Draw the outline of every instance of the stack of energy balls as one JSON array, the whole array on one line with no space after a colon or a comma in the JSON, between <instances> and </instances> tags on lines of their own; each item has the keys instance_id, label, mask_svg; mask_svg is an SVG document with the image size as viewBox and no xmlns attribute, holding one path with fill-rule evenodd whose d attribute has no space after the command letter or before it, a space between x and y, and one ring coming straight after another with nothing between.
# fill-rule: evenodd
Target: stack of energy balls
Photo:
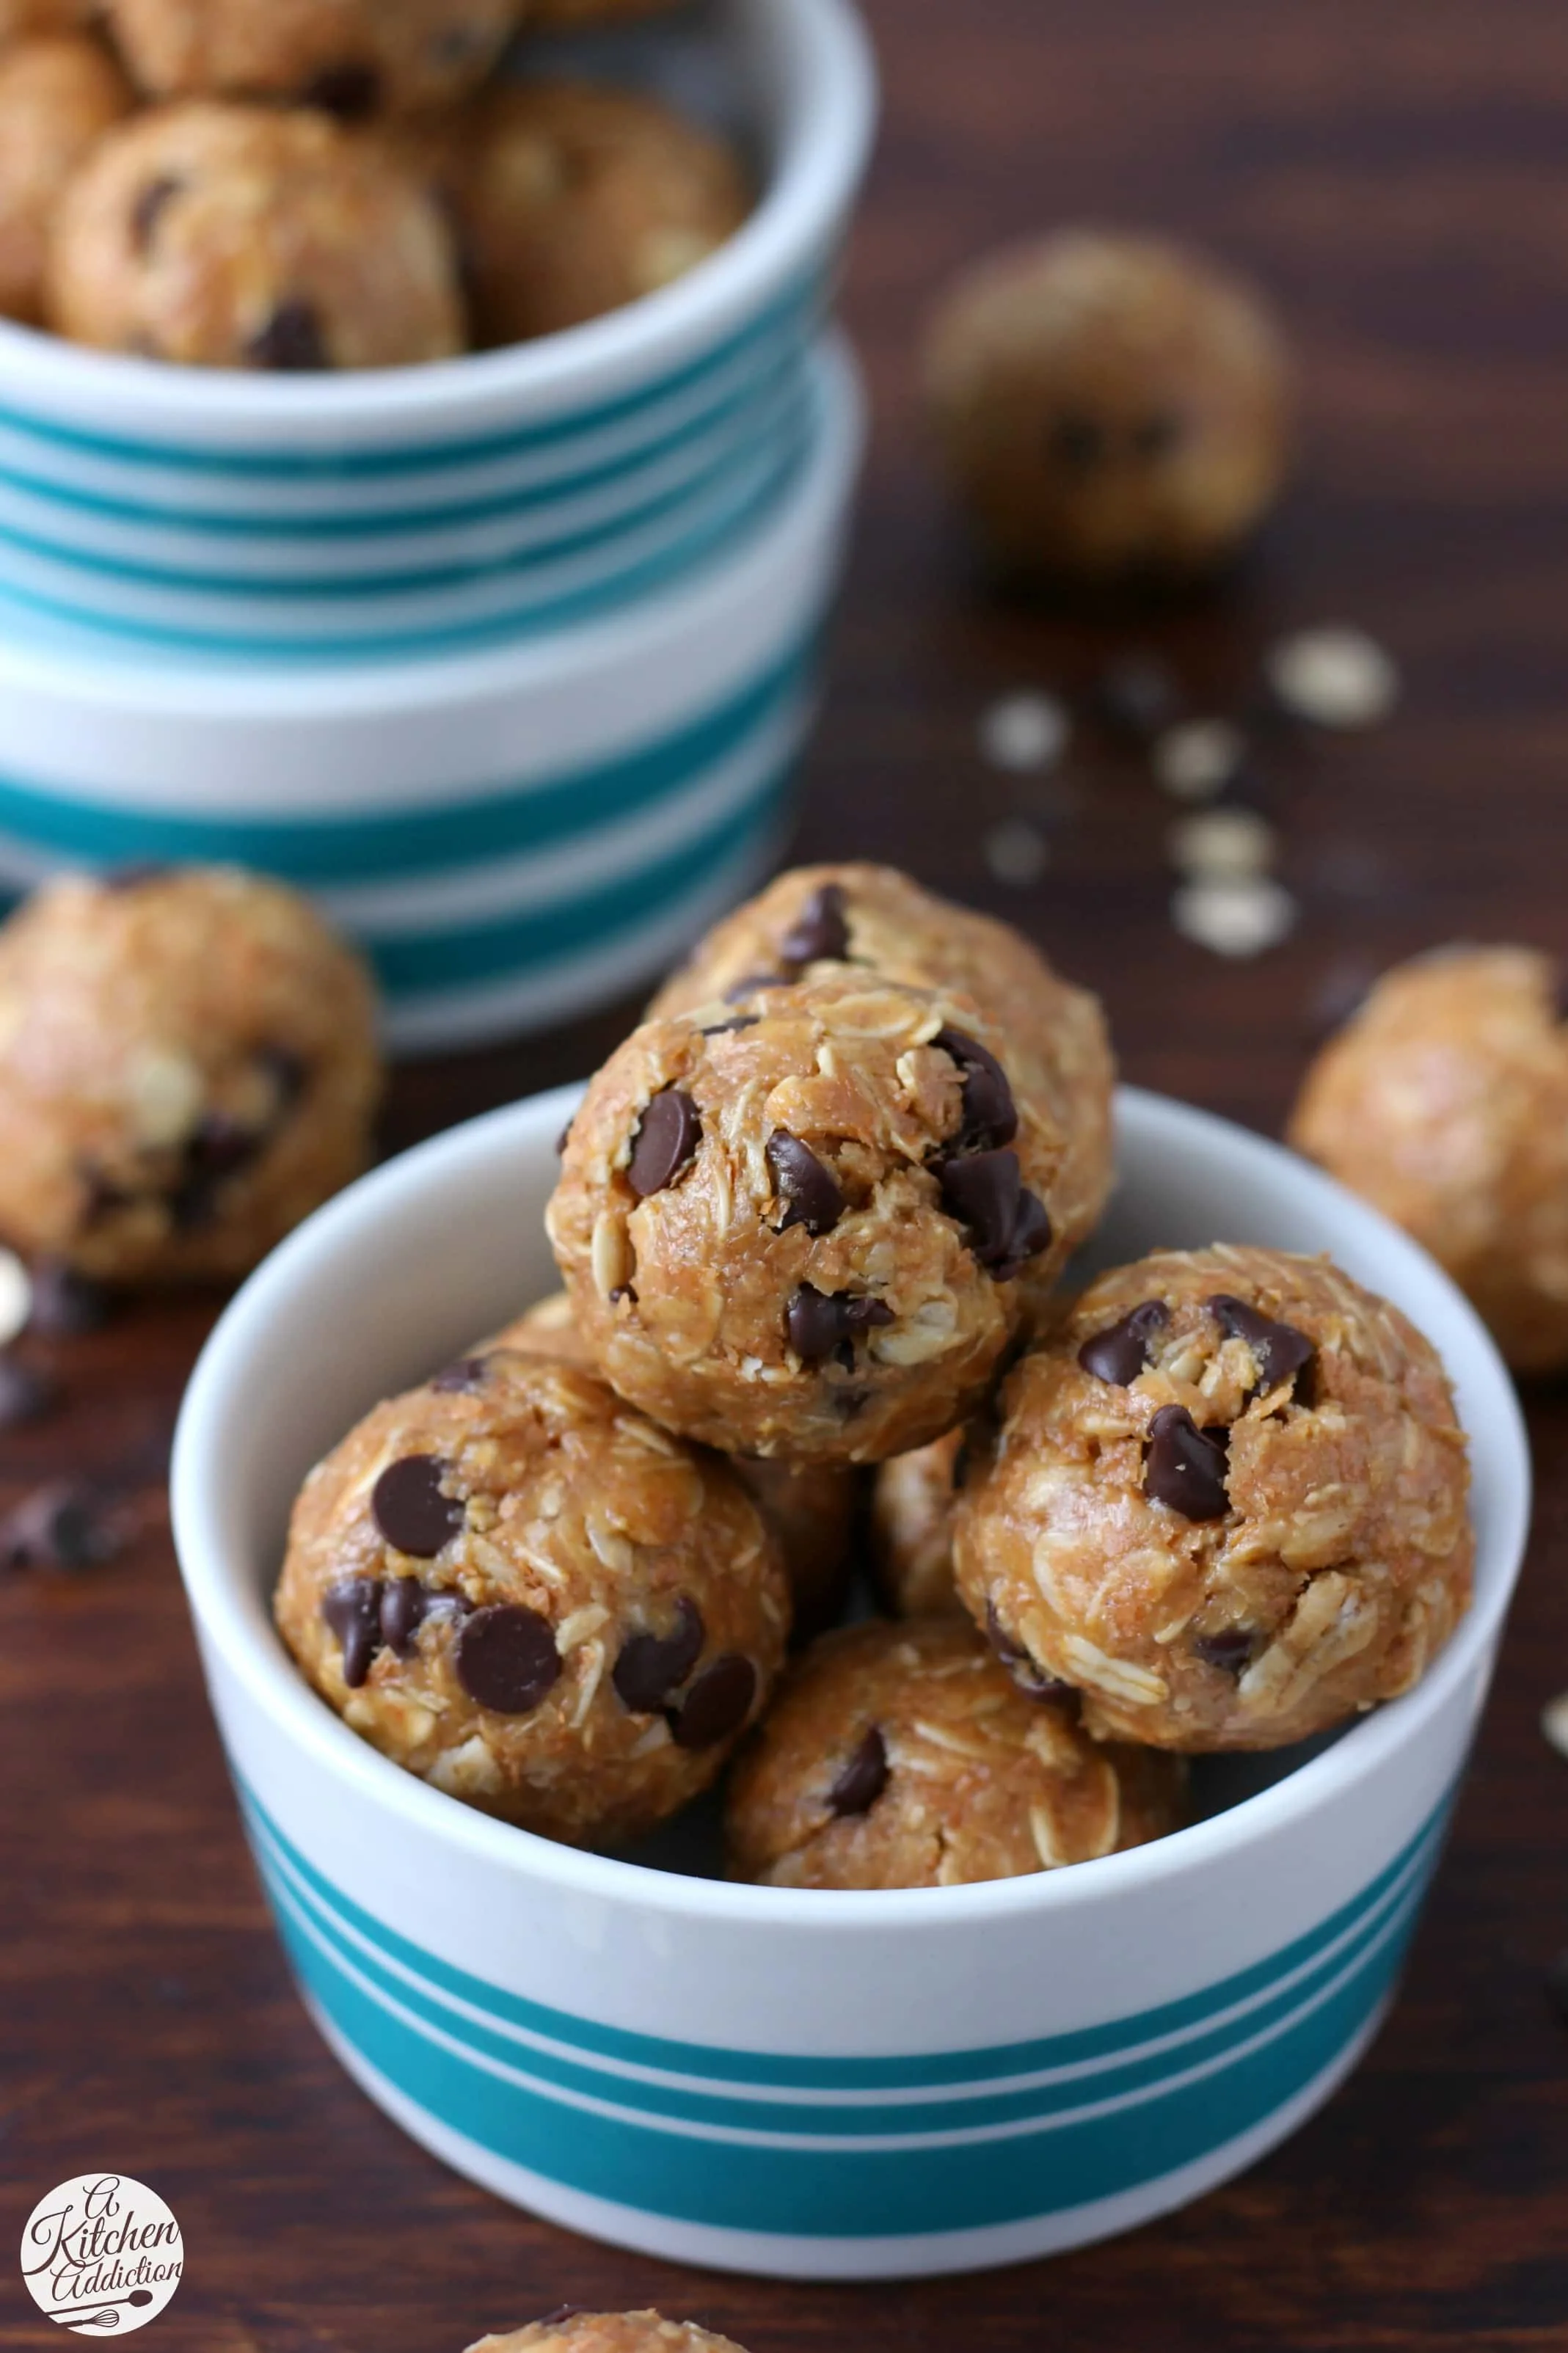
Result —
<instances>
[{"instance_id":1,"label":"stack of energy balls","mask_svg":"<svg viewBox=\"0 0 1568 2353\"><path fill-rule=\"evenodd\" d=\"M0 0L0 313L98 348L183 364L279 372L400 366L517 343L578 324L666 286L719 248L745 220L752 197L744 166L731 147L647 94L541 74L525 40L522 80L497 74L518 36L658 13L661 0Z\"/></svg>"},{"instance_id":2,"label":"stack of energy balls","mask_svg":"<svg viewBox=\"0 0 1568 2353\"><path fill-rule=\"evenodd\" d=\"M1037 1873L1143 1843L1181 1825L1187 1754L1290 1744L1414 1685L1467 1606L1472 1564L1465 1443L1439 1360L1405 1318L1328 1264L1248 1247L1156 1254L1058 1303L1052 1286L1098 1219L1112 1178L1111 1057L1100 1008L1004 924L942 902L894 871L857 865L791 872L710 934L592 1082L566 1134L547 1225L565 1288L417 1389L378 1407L309 1478L297 1504L275 1608L283 1636L319 1692L358 1734L441 1789L547 1837L612 1848L651 1830L713 1783L738 1751L726 1804L730 1869L745 1880L827 1889L948 1884ZM875 1480L874 1538L887 1616L823 1632L845 1607L864 1493Z\"/></svg>"}]
</instances>

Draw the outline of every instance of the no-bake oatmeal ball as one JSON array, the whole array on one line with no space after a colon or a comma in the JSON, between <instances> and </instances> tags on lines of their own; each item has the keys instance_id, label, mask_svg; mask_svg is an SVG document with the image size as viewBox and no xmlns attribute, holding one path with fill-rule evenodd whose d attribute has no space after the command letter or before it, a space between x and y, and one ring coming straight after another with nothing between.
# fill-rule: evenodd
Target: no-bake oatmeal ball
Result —
<instances>
[{"instance_id":1,"label":"no-bake oatmeal ball","mask_svg":"<svg viewBox=\"0 0 1568 2353\"><path fill-rule=\"evenodd\" d=\"M1032 1107L1012 1097L1001 1058L1008 1045L963 996L906 987L870 972L825 967L801 982L740 991L731 1002L646 1022L598 1073L571 1126L547 1225L588 1348L612 1385L667 1425L726 1451L840 1463L878 1461L945 1430L977 1401L1023 1316L1021 1273L1051 1246L1052 1222L1042 1196L1057 1171L1053 1145L1039 1145Z\"/></svg>"},{"instance_id":2,"label":"no-bake oatmeal ball","mask_svg":"<svg viewBox=\"0 0 1568 2353\"><path fill-rule=\"evenodd\" d=\"M875 1475L870 1521L873 1556L879 1588L888 1607L899 1617L942 1615L958 1610L952 1563L952 1524L960 1479L970 1446L966 1430L961 1426L921 1448L894 1457L879 1465Z\"/></svg>"},{"instance_id":3,"label":"no-bake oatmeal ball","mask_svg":"<svg viewBox=\"0 0 1568 2353\"><path fill-rule=\"evenodd\" d=\"M372 137L346 130L321 114L194 101L145 115L108 136L72 185L58 214L47 286L50 321L64 335L89 345L188 364L271 372L371 368L440 360L463 348L465 329L452 237L437 200Z\"/></svg>"},{"instance_id":4,"label":"no-bake oatmeal ball","mask_svg":"<svg viewBox=\"0 0 1568 2353\"><path fill-rule=\"evenodd\" d=\"M570 2348L570 2353L742 2353L733 2341L693 2324L668 2321L654 2310L609 2314L590 2313L565 2306L544 2318L502 2335L488 2337L468 2348L468 2353L537 2353L558 2347Z\"/></svg>"},{"instance_id":5,"label":"no-bake oatmeal ball","mask_svg":"<svg viewBox=\"0 0 1568 2353\"><path fill-rule=\"evenodd\" d=\"M39 323L43 316L46 253L54 216L67 185L104 134L132 109L132 93L106 49L89 37L63 36L30 40L0 56L0 312L26 323Z\"/></svg>"},{"instance_id":6,"label":"no-bake oatmeal ball","mask_svg":"<svg viewBox=\"0 0 1568 2353\"><path fill-rule=\"evenodd\" d=\"M1322 1260L1219 1245L1203 1251L1158 1253L1099 1279L1078 1301L1056 1336L1020 1361L1006 1385L999 1440L971 1465L955 1516L954 1555L960 1597L1014 1673L1029 1684L1055 1679L1081 1690L1084 1725L1091 1733L1193 1751L1269 1747L1298 1740L1414 1686L1448 1637L1468 1602L1473 1559L1466 1444L1440 1360L1407 1318Z\"/></svg>"},{"instance_id":7,"label":"no-bake oatmeal ball","mask_svg":"<svg viewBox=\"0 0 1568 2353\"><path fill-rule=\"evenodd\" d=\"M382 1082L374 990L361 962L299 895L281 885L226 869L195 869L96 881L69 878L43 888L0 931L0 1233L19 1249L58 1256L88 1274L116 1282L239 1275L363 1166Z\"/></svg>"},{"instance_id":8,"label":"no-bake oatmeal ball","mask_svg":"<svg viewBox=\"0 0 1568 2353\"><path fill-rule=\"evenodd\" d=\"M1274 501L1288 466L1290 440L1289 370L1281 340L1252 290L1210 260L1158 239L1075 230L999 253L970 271L944 302L931 330L926 362L928 399L951 479L994 560L1012 573L1200 573L1228 557Z\"/></svg>"},{"instance_id":9,"label":"no-bake oatmeal ball","mask_svg":"<svg viewBox=\"0 0 1568 2353\"><path fill-rule=\"evenodd\" d=\"M759 979L795 978L847 963L924 989L957 989L974 1001L1005 1043L1006 1086L1028 1131L1032 1165L1050 1170L1040 1187L1052 1229L1051 1241L1031 1258L1023 1276L1026 1292L1037 1301L1047 1293L1067 1259L1097 1222L1111 1181L1113 1061L1101 1008L1094 996L1063 980L1036 948L1007 924L941 899L894 869L862 862L793 870L715 927L652 1001L650 1018L690 1011L737 995ZM975 1124L990 1124L1004 1143L995 1074L975 1055L964 1070L965 1111Z\"/></svg>"},{"instance_id":10,"label":"no-bake oatmeal ball","mask_svg":"<svg viewBox=\"0 0 1568 2353\"><path fill-rule=\"evenodd\" d=\"M495 62L525 12L525 0L107 0L110 26L138 81L153 96L246 95L287 100L353 116L448 103L477 85Z\"/></svg>"},{"instance_id":11,"label":"no-bake oatmeal ball","mask_svg":"<svg viewBox=\"0 0 1568 2353\"><path fill-rule=\"evenodd\" d=\"M661 1431L589 1373L565 1362L499 1350L449 1366L423 1388L378 1406L310 1476L296 1504L275 1610L282 1635L316 1689L352 1728L395 1761L449 1794L543 1835L574 1843L613 1846L654 1827L705 1788L765 1701L784 1653L790 1603L774 1544L754 1505L724 1465Z\"/></svg>"},{"instance_id":12,"label":"no-bake oatmeal ball","mask_svg":"<svg viewBox=\"0 0 1568 2353\"><path fill-rule=\"evenodd\" d=\"M1563 1020L1553 960L1527 949L1452 948L1406 964L1385 976L1345 1030L1324 1049L1307 1077L1289 1125L1290 1142L1413 1234L1455 1278L1489 1324L1510 1363L1521 1372L1545 1372L1568 1365L1568 1027Z\"/></svg>"},{"instance_id":13,"label":"no-bake oatmeal ball","mask_svg":"<svg viewBox=\"0 0 1568 2353\"><path fill-rule=\"evenodd\" d=\"M76 30L92 22L100 14L99 0L0 0L0 47L35 36L45 36Z\"/></svg>"},{"instance_id":14,"label":"no-bake oatmeal ball","mask_svg":"<svg viewBox=\"0 0 1568 2353\"><path fill-rule=\"evenodd\" d=\"M706 259L742 225L752 203L745 175L732 149L648 94L561 79L495 85L449 124L418 132L458 226L476 336L485 345L504 345L573 327L658 290Z\"/></svg>"},{"instance_id":15,"label":"no-bake oatmeal ball","mask_svg":"<svg viewBox=\"0 0 1568 2353\"><path fill-rule=\"evenodd\" d=\"M1177 1759L1151 1751L1096 1745L1079 1730L1067 1708L1026 1698L964 1620L952 1618L893 1626L874 1621L823 1638L789 1673L775 1706L736 1767L725 1818L732 1876L780 1886L850 1889L950 1885L1030 1874L1086 1861L1150 1841L1181 1826L1184 1775Z\"/></svg>"}]
</instances>

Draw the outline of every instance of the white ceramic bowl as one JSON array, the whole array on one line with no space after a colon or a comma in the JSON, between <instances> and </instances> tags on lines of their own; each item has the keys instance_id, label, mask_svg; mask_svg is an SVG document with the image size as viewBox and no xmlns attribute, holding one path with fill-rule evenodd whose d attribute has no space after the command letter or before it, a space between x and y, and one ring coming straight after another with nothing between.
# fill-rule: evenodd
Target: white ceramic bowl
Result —
<instances>
[{"instance_id":1,"label":"white ceramic bowl","mask_svg":"<svg viewBox=\"0 0 1568 2353\"><path fill-rule=\"evenodd\" d=\"M556 2221L663 2256L721 2267L823 2277L897 2275L1007 2263L1124 2230L1232 2175L1295 2128L1355 2063L1392 1993L1480 1710L1526 1533L1530 1463L1511 1384L1480 1324L1435 1264L1378 1216L1289 1154L1203 1113L1135 1092L1121 1098L1120 1191L1093 1255L1102 1262L1218 1238L1323 1251L1405 1308L1445 1356L1473 1449L1479 1570L1474 1608L1420 1688L1321 1745L1199 1778L1213 1813L1164 1842L1057 1873L966 1888L852 1894L747 1888L572 1852L478 1815L400 1771L350 1733L296 1675L268 1616L290 1498L304 1471L377 1398L421 1377L553 1282L540 1216L554 1178L553 1140L576 1095L562 1090L446 1134L368 1178L302 1228L254 1277L222 1320L193 1378L174 1451L174 1529L210 1686L260 1871L306 2001L345 2066L395 2119L462 2172Z\"/></svg>"},{"instance_id":2,"label":"white ceramic bowl","mask_svg":"<svg viewBox=\"0 0 1568 2353\"><path fill-rule=\"evenodd\" d=\"M517 349L420 368L289 379L182 369L94 353L0 322L0 631L8 640L81 628L164 659L414 659L465 643L544 632L666 586L738 543L786 495L809 431L811 353L872 132L875 85L865 38L846 0L716 0L697 35L758 155L764 190L751 222L689 278L610 317Z\"/></svg>"}]
</instances>

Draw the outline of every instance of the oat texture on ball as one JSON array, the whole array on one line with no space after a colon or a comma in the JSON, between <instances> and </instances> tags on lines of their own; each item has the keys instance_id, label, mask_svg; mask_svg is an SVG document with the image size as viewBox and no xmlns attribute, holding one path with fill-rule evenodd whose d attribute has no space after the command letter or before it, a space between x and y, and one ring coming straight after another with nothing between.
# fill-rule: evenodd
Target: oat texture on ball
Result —
<instances>
[{"instance_id":1,"label":"oat texture on ball","mask_svg":"<svg viewBox=\"0 0 1568 2353\"><path fill-rule=\"evenodd\" d=\"M1383 978L1350 1025L1319 1056L1302 1087L1289 1130L1292 1143L1414 1235L1459 1283L1489 1324L1510 1363L1521 1372L1546 1372L1568 1366L1568 1028L1562 1017L1557 967L1550 957L1521 948L1453 948L1402 965Z\"/></svg>"},{"instance_id":2,"label":"oat texture on ball","mask_svg":"<svg viewBox=\"0 0 1568 2353\"><path fill-rule=\"evenodd\" d=\"M879 1588L888 1608L898 1617L940 1615L959 1609L952 1568L952 1519L969 1444L965 1429L952 1430L921 1449L893 1457L880 1465L876 1472L871 1510L871 1541Z\"/></svg>"},{"instance_id":3,"label":"oat texture on ball","mask_svg":"<svg viewBox=\"0 0 1568 2353\"><path fill-rule=\"evenodd\" d=\"M503 2334L488 2337L468 2348L468 2353L537 2353L560 2346L572 2353L742 2353L731 2340L692 2323L668 2321L654 2310L600 2314L564 2306L539 2320Z\"/></svg>"},{"instance_id":4,"label":"oat texture on ball","mask_svg":"<svg viewBox=\"0 0 1568 2353\"><path fill-rule=\"evenodd\" d=\"M647 1020L598 1072L572 1124L546 1224L588 1349L614 1387L667 1425L724 1451L805 1461L870 1462L940 1435L975 1405L1024 1317L1023 1274L1054 1242L1047 1198L1059 1166L1060 1140L1050 1119L1007 1082L1008 1040L957 991L916 988L852 966L824 964L798 981L739 987L710 1005Z\"/></svg>"},{"instance_id":5,"label":"oat texture on ball","mask_svg":"<svg viewBox=\"0 0 1568 2353\"><path fill-rule=\"evenodd\" d=\"M106 880L67 879L43 889L0 929L0 1234L22 1250L52 1255L100 1280L129 1282L231 1277L242 1272L363 1166L382 1085L374 990L362 963L300 897L282 885L228 870L192 869Z\"/></svg>"},{"instance_id":6,"label":"oat texture on ball","mask_svg":"<svg viewBox=\"0 0 1568 2353\"><path fill-rule=\"evenodd\" d=\"M773 1885L841 1890L955 1885L1053 1871L1144 1843L1181 1826L1184 1776L1178 1760L1149 1750L1098 1745L1079 1731L1068 1709L1026 1697L965 1620L951 1618L893 1626L874 1621L823 1638L790 1672L775 1706L737 1766L725 1818L732 1876Z\"/></svg>"},{"instance_id":7,"label":"oat texture on ball","mask_svg":"<svg viewBox=\"0 0 1568 2353\"><path fill-rule=\"evenodd\" d=\"M705 1788L768 1697L788 1639L789 1599L775 1545L755 1507L725 1465L660 1430L589 1373L563 1361L498 1350L450 1365L421 1388L378 1406L308 1479L295 1508L275 1612L285 1640L318 1692L364 1740L446 1793L556 1841L612 1847L650 1830Z\"/></svg>"},{"instance_id":8,"label":"oat texture on ball","mask_svg":"<svg viewBox=\"0 0 1568 2353\"><path fill-rule=\"evenodd\" d=\"M56 213L68 185L106 132L131 111L133 100L125 79L101 44L85 36L61 36L27 40L0 57L0 312L26 323L42 323L46 256Z\"/></svg>"},{"instance_id":9,"label":"oat texture on ball","mask_svg":"<svg viewBox=\"0 0 1568 2353\"><path fill-rule=\"evenodd\" d=\"M994 562L1007 573L1096 575L1204 573L1230 557L1274 502L1288 468L1291 441L1289 374L1281 338L1257 295L1215 262L1161 239L1079 230L1007 249L973 267L945 299L931 328L926 357L927 394L940 448L955 490Z\"/></svg>"},{"instance_id":10,"label":"oat texture on ball","mask_svg":"<svg viewBox=\"0 0 1568 2353\"><path fill-rule=\"evenodd\" d=\"M185 364L285 374L394 366L446 358L463 349L466 329L452 237L437 201L380 142L316 114L197 100L145 114L109 134L71 185L58 210L50 248L47 297L50 322L65 336L99 348Z\"/></svg>"},{"instance_id":11,"label":"oat texture on ball","mask_svg":"<svg viewBox=\"0 0 1568 2353\"><path fill-rule=\"evenodd\" d=\"M1466 1443L1440 1359L1405 1316L1322 1260L1219 1245L1205 1251L1160 1253L1101 1277L1007 1380L999 1438L972 1466L954 1516L959 1596L1014 1673L1026 1683L1058 1680L1080 1690L1084 1724L1093 1734L1188 1750L1265 1748L1297 1741L1415 1686L1468 1607L1473 1564Z\"/></svg>"},{"instance_id":12,"label":"oat texture on ball","mask_svg":"<svg viewBox=\"0 0 1568 2353\"><path fill-rule=\"evenodd\" d=\"M156 97L238 95L287 100L354 117L446 104L475 86L491 68L525 12L525 0L106 0L111 28L142 87Z\"/></svg>"}]
</instances>

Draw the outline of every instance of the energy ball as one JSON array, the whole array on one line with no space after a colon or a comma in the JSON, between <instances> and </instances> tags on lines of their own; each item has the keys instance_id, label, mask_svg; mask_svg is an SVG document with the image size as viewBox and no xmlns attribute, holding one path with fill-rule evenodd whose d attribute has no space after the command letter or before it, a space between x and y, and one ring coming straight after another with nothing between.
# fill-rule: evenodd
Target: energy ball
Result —
<instances>
[{"instance_id":1,"label":"energy ball","mask_svg":"<svg viewBox=\"0 0 1568 2353\"><path fill-rule=\"evenodd\" d=\"M571 2348L571 2353L742 2353L733 2341L692 2324L669 2322L654 2310L597 2315L564 2306L545 2318L503 2335L488 2337L468 2349L472 2353L544 2353L544 2348Z\"/></svg>"},{"instance_id":2,"label":"energy ball","mask_svg":"<svg viewBox=\"0 0 1568 2353\"><path fill-rule=\"evenodd\" d=\"M969 1446L965 1430L959 1427L918 1450L893 1457L880 1465L876 1472L871 1510L872 1547L879 1588L888 1607L900 1618L946 1614L959 1609L953 1577L952 1524L960 1477Z\"/></svg>"},{"instance_id":3,"label":"energy ball","mask_svg":"<svg viewBox=\"0 0 1568 2353\"><path fill-rule=\"evenodd\" d=\"M153 96L240 95L288 100L352 117L449 103L477 86L495 63L525 11L523 0L107 0L111 28L138 82Z\"/></svg>"},{"instance_id":4,"label":"energy ball","mask_svg":"<svg viewBox=\"0 0 1568 2353\"><path fill-rule=\"evenodd\" d=\"M1466 1443L1438 1356L1404 1315L1322 1260L1219 1245L1205 1251L1159 1253L1100 1278L1078 1301L1058 1335L1018 1364L1004 1390L1004 1422L994 1453L973 1463L956 1509L954 1547L959 1596L1016 1678L1034 1690L1057 1683L1079 1689L1089 1733L1190 1751L1268 1748L1300 1740L1415 1685L1468 1604L1473 1561Z\"/></svg>"},{"instance_id":5,"label":"energy ball","mask_svg":"<svg viewBox=\"0 0 1568 2353\"><path fill-rule=\"evenodd\" d=\"M752 206L747 181L733 150L647 94L562 80L496 84L434 141L435 169L457 222L477 338L483 345L506 345L569 328L607 313L672 283L718 249L742 225Z\"/></svg>"},{"instance_id":6,"label":"energy ball","mask_svg":"<svg viewBox=\"0 0 1568 2353\"><path fill-rule=\"evenodd\" d=\"M572 1124L546 1224L587 1346L612 1386L668 1427L726 1451L837 1464L878 1461L939 1435L975 1404L1023 1319L1022 1273L1053 1241L1044 1195L1057 1166L1030 1105L1014 1102L1001 1058L1009 1048L972 1001L849 968L824 967L802 981L741 991L731 1003L646 1022L596 1075Z\"/></svg>"},{"instance_id":7,"label":"energy ball","mask_svg":"<svg viewBox=\"0 0 1568 2353\"><path fill-rule=\"evenodd\" d=\"M200 101L154 111L110 134L71 185L58 215L47 280L50 322L67 337L97 347L189 364L276 373L385 367L444 359L463 348L465 330L452 238L437 200L380 144L322 116Z\"/></svg>"},{"instance_id":8,"label":"energy ball","mask_svg":"<svg viewBox=\"0 0 1568 2353\"><path fill-rule=\"evenodd\" d=\"M300 897L282 885L225 869L189 869L100 881L66 879L42 889L0 929L0 1229L17 1249L48 1254L95 1278L122 1282L237 1277L363 1166L382 1084L374 989L362 964Z\"/></svg>"},{"instance_id":9,"label":"energy ball","mask_svg":"<svg viewBox=\"0 0 1568 2353\"><path fill-rule=\"evenodd\" d=\"M1466 1291L1517 1371L1538 1374L1568 1366L1568 1030L1560 1013L1557 969L1547 956L1519 948L1454 948L1408 963L1384 977L1348 1028L1324 1049L1308 1074L1289 1124L1290 1142L1416 1237Z\"/></svg>"},{"instance_id":10,"label":"energy ball","mask_svg":"<svg viewBox=\"0 0 1568 2353\"><path fill-rule=\"evenodd\" d=\"M296 1504L275 1609L281 1634L316 1690L355 1732L395 1762L450 1795L540 1834L574 1844L616 1845L655 1827L706 1788L766 1699L785 1651L790 1604L775 1546L755 1507L725 1466L658 1429L587 1372L563 1362L497 1351L452 1365L421 1388L378 1406L309 1477Z\"/></svg>"},{"instance_id":11,"label":"energy ball","mask_svg":"<svg viewBox=\"0 0 1568 2353\"><path fill-rule=\"evenodd\" d=\"M1184 1775L1178 1760L1146 1750L1094 1745L1063 1708L1027 1699L965 1620L954 1617L896 1626L873 1621L823 1638L789 1673L774 1707L736 1767L725 1818L731 1877L780 1886L863 1889L964 1884L1058 1869L1150 1841L1181 1826Z\"/></svg>"},{"instance_id":12,"label":"energy ball","mask_svg":"<svg viewBox=\"0 0 1568 2353\"><path fill-rule=\"evenodd\" d=\"M1013 575L1193 574L1224 564L1260 521L1280 490L1291 450L1289 375L1284 347L1271 318L1250 290L1208 259L1160 240L1076 230L1001 252L972 269L948 296L931 328L926 358L927 397L952 481L994 562Z\"/></svg>"},{"instance_id":13,"label":"energy ball","mask_svg":"<svg viewBox=\"0 0 1568 2353\"><path fill-rule=\"evenodd\" d=\"M997 1048L1027 1139L1032 1166L1049 1168L1039 1188L1050 1219L1052 1238L1024 1269L1025 1290L1038 1303L1049 1292L1068 1255L1097 1224L1112 1176L1111 1105L1115 1070L1103 1016L1097 998L1063 980L1035 948L1009 925L942 900L890 867L854 863L793 870L713 929L653 1001L649 1017L683 1013L726 999L761 979L793 979L849 965L921 989L958 989L973 1001L1006 1043ZM963 1071L966 1117L984 1124L996 1081L982 1060L973 1058ZM1001 1143L1006 1118L992 1121Z\"/></svg>"},{"instance_id":14,"label":"energy ball","mask_svg":"<svg viewBox=\"0 0 1568 2353\"><path fill-rule=\"evenodd\" d=\"M82 35L32 39L0 56L0 313L26 323L41 323L44 313L44 277L48 235L64 189L100 141L132 108L132 93L103 47Z\"/></svg>"},{"instance_id":15,"label":"energy ball","mask_svg":"<svg viewBox=\"0 0 1568 2353\"><path fill-rule=\"evenodd\" d=\"M99 0L0 0L0 47L37 36L45 36L79 30L90 23L99 16Z\"/></svg>"},{"instance_id":16,"label":"energy ball","mask_svg":"<svg viewBox=\"0 0 1568 2353\"><path fill-rule=\"evenodd\" d=\"M821 1630L837 1616L847 1586L850 1547L860 1512L856 1473L831 1464L796 1463L731 1457L731 1466L762 1512L779 1544L794 1601L794 1632L797 1641ZM491 1345L556 1356L591 1367L592 1361L569 1296L562 1292L541 1302L498 1335Z\"/></svg>"}]
</instances>

